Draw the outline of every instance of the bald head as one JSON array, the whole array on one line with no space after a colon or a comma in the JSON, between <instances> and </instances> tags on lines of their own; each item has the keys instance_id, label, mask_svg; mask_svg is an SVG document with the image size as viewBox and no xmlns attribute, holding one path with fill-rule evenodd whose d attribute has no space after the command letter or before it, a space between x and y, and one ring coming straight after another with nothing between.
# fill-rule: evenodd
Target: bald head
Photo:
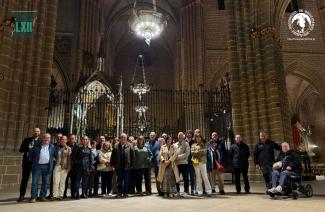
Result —
<instances>
[{"instance_id":1,"label":"bald head","mask_svg":"<svg viewBox=\"0 0 325 212\"><path fill-rule=\"evenodd\" d=\"M43 144L48 145L50 143L51 139L51 135L49 133L45 133L44 135L43 133L42 140Z\"/></svg>"}]
</instances>

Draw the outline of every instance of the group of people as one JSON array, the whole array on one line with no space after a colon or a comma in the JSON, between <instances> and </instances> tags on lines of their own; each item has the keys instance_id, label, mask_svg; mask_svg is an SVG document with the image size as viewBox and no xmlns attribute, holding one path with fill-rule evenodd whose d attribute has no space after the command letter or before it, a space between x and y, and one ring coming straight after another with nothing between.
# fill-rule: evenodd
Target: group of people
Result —
<instances>
[{"instance_id":1,"label":"group of people","mask_svg":"<svg viewBox=\"0 0 325 212\"><path fill-rule=\"evenodd\" d=\"M32 174L31 202L63 199L67 197L67 191L70 183L71 198L79 199L99 195L99 182L101 182L101 194L105 197L116 195L118 197L126 197L130 194L148 195L152 194L151 181L151 176L154 172L158 194L168 198L180 195L180 177L182 177L185 194L202 196L216 193L216 182L218 178L218 187L220 195L225 195L224 186L224 175L225 167L229 166L233 167L237 194L241 193L240 177L243 176L245 193L250 194L248 174L250 151L248 145L244 143L240 135L236 135L234 144L227 148L224 141L220 139L218 133L213 132L209 141L204 139L199 128L194 131L179 132L176 139L163 133L158 139L156 133L151 132L148 141L142 136L135 138L124 133L111 141L101 135L98 142L91 140L86 136L81 137L81 142L77 143L76 135L65 136L59 133L52 139L50 134L44 133L40 139L40 129L35 127L33 137L24 139L19 150L23 154L22 173L19 202L24 200L30 174ZM281 150L281 146L268 139L266 132L261 132L259 141L254 147L254 160L256 167L262 172L269 192L281 191L285 177L297 170L298 162L291 162L296 158L286 143L282 144L283 156L279 158L279 162L274 165L274 150ZM40 176L42 180L40 194L38 194L38 187ZM50 193L47 197L47 189L48 179L50 179ZM142 189L143 178L145 187L144 193ZM288 157L289 152L293 156Z\"/></svg>"}]
</instances>

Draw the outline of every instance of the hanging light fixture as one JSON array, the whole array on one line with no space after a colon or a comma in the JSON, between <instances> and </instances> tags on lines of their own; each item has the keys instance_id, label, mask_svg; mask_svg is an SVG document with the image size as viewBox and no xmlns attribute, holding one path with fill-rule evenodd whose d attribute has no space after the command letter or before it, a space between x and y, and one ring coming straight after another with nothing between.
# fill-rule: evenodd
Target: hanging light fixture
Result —
<instances>
[{"instance_id":1,"label":"hanging light fixture","mask_svg":"<svg viewBox=\"0 0 325 212\"><path fill-rule=\"evenodd\" d=\"M146 123L146 118L145 114L148 109L148 107L146 106L137 106L136 105L135 110L138 114L138 127L141 133L142 132L146 129L147 121Z\"/></svg>"},{"instance_id":2,"label":"hanging light fixture","mask_svg":"<svg viewBox=\"0 0 325 212\"><path fill-rule=\"evenodd\" d=\"M139 55L136 62L135 68L132 79L130 88L132 91L134 93L138 95L140 102L143 95L150 91L150 87L146 82L145 72L144 67L144 59L143 55ZM140 60L141 62L142 76L143 78L141 82L136 84L135 83L135 75L137 71L137 67Z\"/></svg>"},{"instance_id":3,"label":"hanging light fixture","mask_svg":"<svg viewBox=\"0 0 325 212\"><path fill-rule=\"evenodd\" d=\"M143 38L144 38L146 43L150 46L150 43L151 39L158 37L162 32L166 26L167 24L167 17L157 11L156 2L156 0L153 0L153 9L138 9L136 8L137 4L137 0L135 0L133 10L133 14L130 18L129 20L129 24L131 29L138 37Z\"/></svg>"}]
</instances>

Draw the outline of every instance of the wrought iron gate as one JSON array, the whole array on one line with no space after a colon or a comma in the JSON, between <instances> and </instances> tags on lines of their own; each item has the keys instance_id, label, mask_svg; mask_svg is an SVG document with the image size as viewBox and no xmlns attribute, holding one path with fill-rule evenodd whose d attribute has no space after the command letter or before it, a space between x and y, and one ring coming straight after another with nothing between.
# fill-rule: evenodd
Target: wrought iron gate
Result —
<instances>
[{"instance_id":1,"label":"wrought iron gate","mask_svg":"<svg viewBox=\"0 0 325 212\"><path fill-rule=\"evenodd\" d=\"M75 133L80 136L86 134L94 139L101 134L111 138L117 136L117 129L122 126L124 132L130 135L138 136L140 134L147 136L149 132L154 131L159 134L166 133L176 137L179 131L184 131L190 128L199 128L205 132L204 136L208 136L213 131L217 131L222 136L227 136L227 127L231 127L231 111L230 90L228 85L223 85L213 90L205 91L201 90L191 91L163 90L151 90L149 93L145 94L140 102L136 95L127 89L123 90L122 95L114 95L110 90L105 88L83 89L77 92L65 91L52 91L50 95L48 114L48 131L52 133L61 132L66 134L71 133ZM140 105L149 107L145 113L136 113L135 108ZM118 115L122 109L123 113L123 122L119 121Z\"/></svg>"}]
</instances>

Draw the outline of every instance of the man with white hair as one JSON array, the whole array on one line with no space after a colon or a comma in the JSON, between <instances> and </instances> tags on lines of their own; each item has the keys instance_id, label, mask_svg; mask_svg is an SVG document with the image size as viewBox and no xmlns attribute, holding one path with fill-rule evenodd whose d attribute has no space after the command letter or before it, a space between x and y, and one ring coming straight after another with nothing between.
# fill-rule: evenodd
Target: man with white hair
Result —
<instances>
[{"instance_id":1,"label":"man with white hair","mask_svg":"<svg viewBox=\"0 0 325 212\"><path fill-rule=\"evenodd\" d=\"M180 175L181 173L183 178L184 184L184 192L188 194L189 194L189 174L188 157L190 154L190 149L189 145L185 140L185 135L183 132L179 132L178 135L178 142L174 144L175 149L177 154L176 163L178 167L179 173ZM178 182L177 184L177 190L178 194L180 191L180 187Z\"/></svg>"},{"instance_id":2,"label":"man with white hair","mask_svg":"<svg viewBox=\"0 0 325 212\"><path fill-rule=\"evenodd\" d=\"M111 164L115 169L117 173L118 187L118 193L117 197L128 197L129 189L129 183L130 177L129 173L133 166L134 160L134 150L132 146L127 142L127 135L124 133L122 133L119 138L119 143L116 143L114 146L111 157Z\"/></svg>"},{"instance_id":3,"label":"man with white hair","mask_svg":"<svg viewBox=\"0 0 325 212\"><path fill-rule=\"evenodd\" d=\"M273 165L272 178L272 188L268 190L271 193L281 193L286 179L289 176L299 176L301 173L302 168L299 156L292 150L290 150L290 146L287 142L283 142L285 143L282 143L282 151L278 156L276 161Z\"/></svg>"},{"instance_id":4,"label":"man with white hair","mask_svg":"<svg viewBox=\"0 0 325 212\"><path fill-rule=\"evenodd\" d=\"M53 169L54 161L56 153L56 148L54 145L50 144L51 139L51 135L49 133L45 133L42 137L42 143L38 143L34 145L30 154L30 158L32 162L32 179L31 198L30 202L35 203L37 198L38 198L38 185L40 177L42 177L42 183L40 195L39 197L40 201L45 201L46 199L48 178L51 173Z\"/></svg>"}]
</instances>

